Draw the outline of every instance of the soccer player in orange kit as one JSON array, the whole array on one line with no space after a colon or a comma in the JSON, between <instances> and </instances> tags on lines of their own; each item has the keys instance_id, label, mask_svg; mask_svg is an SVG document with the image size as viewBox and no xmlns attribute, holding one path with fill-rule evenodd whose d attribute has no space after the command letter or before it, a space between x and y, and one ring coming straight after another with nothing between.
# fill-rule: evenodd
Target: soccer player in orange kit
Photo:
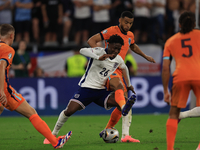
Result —
<instances>
[{"instance_id":1,"label":"soccer player in orange kit","mask_svg":"<svg viewBox=\"0 0 200 150\"><path fill-rule=\"evenodd\" d=\"M140 55L149 61L155 63L155 60L150 56L148 56L141 51L139 47L135 44L134 38L134 34L130 31L129 31L133 23L134 19L134 17L132 13L128 11L124 11L119 19L119 25L117 26L112 26L106 29L101 32L94 35L88 40L88 44L92 47L98 47L98 42L105 40L105 47L107 47L107 41L113 34L117 34L122 37L124 41L124 45L123 45L119 54L123 59L124 60L126 55L129 48L134 52ZM117 69L110 77L108 81L107 82L107 88L113 91L119 90L120 93L120 89L118 89L118 88L120 84L123 84L125 96L127 96L127 90L124 82L121 71L120 69ZM127 116L123 116L122 119L122 135L121 142L140 142L140 141L129 136L129 128L131 123L132 117L132 111L130 110ZM121 111L116 108L117 109L114 109L111 115L111 117L106 127L106 128L113 127L114 127L121 117ZM100 135L101 137L101 132Z\"/></svg>"},{"instance_id":2,"label":"soccer player in orange kit","mask_svg":"<svg viewBox=\"0 0 200 150\"><path fill-rule=\"evenodd\" d=\"M1 111L3 106L6 108L11 111L15 111L24 116L28 118L37 131L39 132L50 141L52 145L55 149L62 148L67 141L70 137L72 133L71 131L67 134L63 136L61 136L57 138L56 137L52 135L51 131L48 126L39 116L34 108L32 108L22 96L22 95L16 92L14 88L10 85L8 76L9 74L9 70L11 66L12 62L15 52L13 48L11 46L13 42L15 34L15 30L13 26L9 24L2 24L0 30L0 34L1 38L0 45L0 97Z\"/></svg>"},{"instance_id":3,"label":"soccer player in orange kit","mask_svg":"<svg viewBox=\"0 0 200 150\"><path fill-rule=\"evenodd\" d=\"M163 57L162 79L164 91L164 101L171 105L169 113L169 117L166 124L167 148L167 150L174 150L174 146L176 134L178 126L178 120L181 108L185 108L186 106L190 90L193 90L197 98L197 106L200 106L200 75L199 77L200 71L200 49L199 51L200 45L199 41L200 39L200 31L194 29L195 25L195 15L191 12L187 12L182 13L179 19L179 23L180 31L167 40L165 44ZM170 75L170 70L171 56L175 59L176 64L176 68L173 74L173 79L172 94L168 90L168 86ZM200 150L200 143L199 145L196 150Z\"/></svg>"}]
</instances>

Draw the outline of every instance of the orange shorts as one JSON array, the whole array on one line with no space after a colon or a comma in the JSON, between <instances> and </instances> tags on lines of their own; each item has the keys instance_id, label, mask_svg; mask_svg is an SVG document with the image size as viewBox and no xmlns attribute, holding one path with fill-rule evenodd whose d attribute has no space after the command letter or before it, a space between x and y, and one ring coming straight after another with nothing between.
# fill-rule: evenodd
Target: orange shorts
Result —
<instances>
[{"instance_id":1,"label":"orange shorts","mask_svg":"<svg viewBox=\"0 0 200 150\"><path fill-rule=\"evenodd\" d=\"M7 104L2 106L4 106L4 107L11 111L14 111L16 108L17 110L17 108L21 103L25 101L25 100L22 95L18 93L11 87L10 87L12 91L12 94L11 94L7 92L6 94L7 100Z\"/></svg>"},{"instance_id":2,"label":"orange shorts","mask_svg":"<svg viewBox=\"0 0 200 150\"><path fill-rule=\"evenodd\" d=\"M124 88L124 92L128 92L127 91L126 85L121 72L118 68L117 70L114 70L116 71L112 73L112 76L111 74L107 80L106 85L106 87L109 91L110 89L109 80L111 80L113 78L120 78L120 79L122 83Z\"/></svg>"},{"instance_id":3,"label":"orange shorts","mask_svg":"<svg viewBox=\"0 0 200 150\"><path fill-rule=\"evenodd\" d=\"M172 95L171 106L177 106L179 108L185 108L187 103L187 101L189 94L190 90L194 90L193 91L196 96L196 106L200 106L200 80L193 80L189 81L182 81L174 83L173 82L172 91Z\"/></svg>"}]
</instances>

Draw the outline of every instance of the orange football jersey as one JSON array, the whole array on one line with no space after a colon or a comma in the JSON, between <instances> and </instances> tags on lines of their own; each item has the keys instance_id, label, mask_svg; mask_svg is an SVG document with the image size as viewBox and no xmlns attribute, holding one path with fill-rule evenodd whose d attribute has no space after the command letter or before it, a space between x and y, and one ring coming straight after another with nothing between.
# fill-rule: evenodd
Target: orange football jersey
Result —
<instances>
[{"instance_id":1,"label":"orange football jersey","mask_svg":"<svg viewBox=\"0 0 200 150\"><path fill-rule=\"evenodd\" d=\"M12 92L11 87L9 83L9 70L11 66L12 62L15 52L13 48L2 42L0 42L0 60L5 60L7 62L7 66L5 72L4 88L4 91L6 95L10 93L11 94Z\"/></svg>"},{"instance_id":2,"label":"orange football jersey","mask_svg":"<svg viewBox=\"0 0 200 150\"><path fill-rule=\"evenodd\" d=\"M174 84L176 82L188 80L200 80L200 34L200 30L194 30L186 34L177 33L166 41L164 49L163 57L164 59L171 56L175 59L176 64L176 68L173 74L173 80Z\"/></svg>"},{"instance_id":3,"label":"orange football jersey","mask_svg":"<svg viewBox=\"0 0 200 150\"><path fill-rule=\"evenodd\" d=\"M130 31L129 31L126 33L122 33L119 27L120 26L112 26L104 30L100 33L103 40L105 40L105 49L107 46L107 41L110 37L111 36L116 34L120 36L121 36L121 37L124 41L124 45L123 45L119 54L122 58L124 60L130 45L133 44L134 44L135 40L134 42L134 34Z\"/></svg>"}]
</instances>

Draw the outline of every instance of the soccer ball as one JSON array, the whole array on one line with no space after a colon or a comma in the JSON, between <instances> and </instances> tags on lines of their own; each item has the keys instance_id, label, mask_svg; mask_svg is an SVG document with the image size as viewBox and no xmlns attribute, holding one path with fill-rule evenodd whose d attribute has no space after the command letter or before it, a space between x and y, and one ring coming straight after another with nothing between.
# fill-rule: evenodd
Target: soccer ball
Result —
<instances>
[{"instance_id":1,"label":"soccer ball","mask_svg":"<svg viewBox=\"0 0 200 150\"><path fill-rule=\"evenodd\" d=\"M102 136L103 140L107 143L116 143L119 139L119 133L117 129L115 128L109 128L105 129L101 132L103 132Z\"/></svg>"}]
</instances>

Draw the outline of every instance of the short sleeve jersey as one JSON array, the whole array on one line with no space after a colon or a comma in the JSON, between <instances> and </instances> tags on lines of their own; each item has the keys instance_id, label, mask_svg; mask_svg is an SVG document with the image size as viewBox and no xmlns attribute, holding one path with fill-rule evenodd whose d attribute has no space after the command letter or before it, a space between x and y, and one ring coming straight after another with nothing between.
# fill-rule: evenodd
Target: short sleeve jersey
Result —
<instances>
[{"instance_id":1,"label":"short sleeve jersey","mask_svg":"<svg viewBox=\"0 0 200 150\"><path fill-rule=\"evenodd\" d=\"M120 36L121 36L121 37L124 41L124 45L123 45L119 54L122 58L124 60L130 45L135 43L134 38L134 34L130 31L129 31L126 33L121 32L120 28L118 27L120 26L112 26L104 30L100 33L103 40L105 40L105 48L107 48L108 47L107 42L107 41L110 37L111 36L116 34Z\"/></svg>"},{"instance_id":2,"label":"short sleeve jersey","mask_svg":"<svg viewBox=\"0 0 200 150\"><path fill-rule=\"evenodd\" d=\"M163 56L164 59L172 56L175 60L176 64L176 68L173 74L173 83L181 81L196 80L200 80L200 35L200 31L198 30L194 30L186 34L184 34L178 33L173 36L167 40L167 41L165 44Z\"/></svg>"},{"instance_id":3,"label":"short sleeve jersey","mask_svg":"<svg viewBox=\"0 0 200 150\"><path fill-rule=\"evenodd\" d=\"M79 83L79 86L84 87L95 89L105 89L105 85L108 78L118 67L123 68L124 68L125 65L123 59L121 58L122 57L118 55L113 59L108 58L103 61L91 58L89 61L85 74L84 74ZM106 49L99 47L94 47L96 48L92 48L94 53L98 56L103 56L101 55L106 54ZM91 49L90 47L89 49Z\"/></svg>"},{"instance_id":4,"label":"short sleeve jersey","mask_svg":"<svg viewBox=\"0 0 200 150\"><path fill-rule=\"evenodd\" d=\"M12 91L9 91L10 87L9 89L10 86L9 81L9 70L11 66L12 62L15 52L13 48L2 42L0 42L0 60L5 60L7 62L7 66L5 72L4 88L4 89L5 94L9 94L7 93Z\"/></svg>"}]
</instances>

